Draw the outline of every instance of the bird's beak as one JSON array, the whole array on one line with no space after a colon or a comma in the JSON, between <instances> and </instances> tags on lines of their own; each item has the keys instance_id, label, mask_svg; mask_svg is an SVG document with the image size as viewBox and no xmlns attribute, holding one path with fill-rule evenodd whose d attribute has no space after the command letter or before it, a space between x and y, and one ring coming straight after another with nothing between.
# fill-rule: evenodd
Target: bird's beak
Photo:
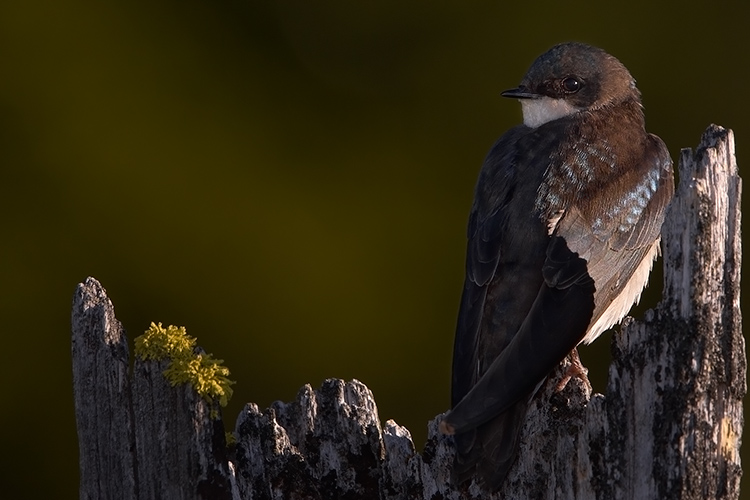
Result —
<instances>
[{"instance_id":1,"label":"bird's beak","mask_svg":"<svg viewBox=\"0 0 750 500\"><path fill-rule=\"evenodd\" d=\"M501 93L501 96L506 97L520 99L536 99L542 97L541 95L531 92L524 86L520 86L513 89L506 90Z\"/></svg>"}]
</instances>

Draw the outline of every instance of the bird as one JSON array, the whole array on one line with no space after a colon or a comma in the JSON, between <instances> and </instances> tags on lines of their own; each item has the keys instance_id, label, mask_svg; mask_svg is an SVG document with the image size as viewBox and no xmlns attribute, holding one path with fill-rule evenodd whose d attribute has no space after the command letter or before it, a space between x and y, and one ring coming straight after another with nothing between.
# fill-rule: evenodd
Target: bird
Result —
<instances>
[{"instance_id":1,"label":"bird","mask_svg":"<svg viewBox=\"0 0 750 500\"><path fill-rule=\"evenodd\" d=\"M530 401L553 369L582 343L589 343L622 320L641 295L660 250L660 230L674 190L673 164L666 146L658 136L646 132L641 95L631 74L618 59L597 47L575 42L557 44L534 60L519 86L500 94L520 101L524 122L506 131L489 151L480 170L468 223L465 278L456 328L452 370L451 407L438 426L443 434L453 435L456 451L452 475L460 484L473 476L493 492L501 487L517 457L521 431ZM573 367L583 369L577 360Z\"/></svg>"}]
</instances>

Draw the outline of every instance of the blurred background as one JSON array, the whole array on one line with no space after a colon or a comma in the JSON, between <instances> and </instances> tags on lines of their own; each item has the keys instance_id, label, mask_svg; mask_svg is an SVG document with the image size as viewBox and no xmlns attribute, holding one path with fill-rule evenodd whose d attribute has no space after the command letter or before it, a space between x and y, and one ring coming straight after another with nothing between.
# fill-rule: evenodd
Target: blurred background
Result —
<instances>
[{"instance_id":1,"label":"blurred background","mask_svg":"<svg viewBox=\"0 0 750 500\"><path fill-rule=\"evenodd\" d=\"M453 333L463 278L465 227L476 176L486 151L503 131L520 122L520 105L500 97L500 91L516 86L535 57L557 42L575 40L600 46L620 59L636 78L643 94L648 129L664 138L675 160L682 147L695 147L705 127L713 122L735 130L740 166L750 122L746 85L750 77L750 4L737 1L625 2L443 2L171 1L0 3L0 204L2 208L2 320L6 355L0 369L5 402L0 417L4 498L77 498L78 471L70 354L70 304L75 285L91 274L105 286L132 341L153 321L185 326L206 350L225 360L236 382L234 398L223 414L230 429L245 401L265 407L276 399L291 401L304 383L317 387L326 377L357 378L373 389L383 421L392 418L409 428L421 450L428 421L448 408ZM581 353L597 391L605 390L610 334ZM635 314L658 302L660 276Z\"/></svg>"}]
</instances>

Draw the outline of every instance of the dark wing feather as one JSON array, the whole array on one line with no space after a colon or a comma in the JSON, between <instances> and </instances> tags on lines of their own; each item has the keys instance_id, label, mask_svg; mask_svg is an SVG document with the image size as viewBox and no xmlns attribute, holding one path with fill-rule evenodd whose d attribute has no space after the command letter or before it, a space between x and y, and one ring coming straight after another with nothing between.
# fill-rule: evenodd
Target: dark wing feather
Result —
<instances>
[{"instance_id":1,"label":"dark wing feather","mask_svg":"<svg viewBox=\"0 0 750 500\"><path fill-rule=\"evenodd\" d=\"M478 378L480 334L486 301L491 282L496 275L502 252L504 230L508 224L508 214L506 209L513 195L513 182L516 149L512 147L517 141L518 136L527 131L527 127L517 127L510 130L499 139L487 155L478 180L468 226L468 237L466 261L466 275L457 324L453 356L452 405L457 404L469 390Z\"/></svg>"},{"instance_id":2,"label":"dark wing feather","mask_svg":"<svg viewBox=\"0 0 750 500\"><path fill-rule=\"evenodd\" d=\"M456 332L453 363L452 406L459 403L517 332L533 302L542 280L540 269L544 260L548 237L544 222L534 215L534 200L559 129L549 126L546 133L521 126L507 132L493 147L484 163L478 182L469 222L466 276ZM504 477L512 463L518 446L519 430L526 413L526 401L521 401L485 425L454 436L457 452L453 470L455 479L460 482L472 475L477 468L488 468L493 474L479 472L487 478Z\"/></svg>"},{"instance_id":3,"label":"dark wing feather","mask_svg":"<svg viewBox=\"0 0 750 500\"><path fill-rule=\"evenodd\" d=\"M482 424L508 409L513 404L532 393L553 367L563 359L578 343L586 330L594 311L594 284L588 273L585 261L573 253L562 238L555 237L549 247L548 257L543 272L545 276L554 277L563 286L557 287L545 283L538 292L536 299L516 335L464 398L453 409L444 420L458 433L465 432Z\"/></svg>"}]
</instances>

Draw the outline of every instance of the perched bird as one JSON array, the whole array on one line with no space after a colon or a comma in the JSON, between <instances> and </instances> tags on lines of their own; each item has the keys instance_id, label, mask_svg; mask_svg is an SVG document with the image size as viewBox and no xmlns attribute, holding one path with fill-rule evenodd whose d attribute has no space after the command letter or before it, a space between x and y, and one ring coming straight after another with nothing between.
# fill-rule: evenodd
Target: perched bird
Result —
<instances>
[{"instance_id":1,"label":"perched bird","mask_svg":"<svg viewBox=\"0 0 750 500\"><path fill-rule=\"evenodd\" d=\"M439 425L444 434L455 434L456 456L453 475L461 482L476 473L489 489L498 489L513 465L528 404L551 370L582 342L589 343L620 320L639 299L659 250L661 226L674 189L673 166L667 149L661 138L646 132L640 94L629 71L616 58L597 48L579 43L563 43L552 48L535 61L518 87L501 94L521 101L524 122L506 132L490 150L479 175L469 221L465 280L454 346L451 410Z\"/></svg>"}]
</instances>

